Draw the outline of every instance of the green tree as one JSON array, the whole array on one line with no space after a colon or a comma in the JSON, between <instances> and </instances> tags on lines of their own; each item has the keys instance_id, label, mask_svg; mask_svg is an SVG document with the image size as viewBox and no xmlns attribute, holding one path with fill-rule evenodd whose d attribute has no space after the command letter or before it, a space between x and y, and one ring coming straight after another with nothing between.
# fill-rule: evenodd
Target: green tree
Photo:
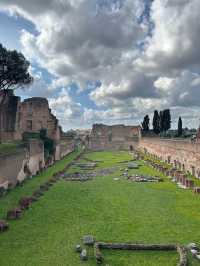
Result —
<instances>
[{"instance_id":1,"label":"green tree","mask_svg":"<svg viewBox=\"0 0 200 266\"><path fill-rule=\"evenodd\" d=\"M159 122L160 128L160 132L163 132L164 130L164 122L163 115L163 111L160 111L160 116L159 114L160 118L160 124Z\"/></svg>"},{"instance_id":2,"label":"green tree","mask_svg":"<svg viewBox=\"0 0 200 266\"><path fill-rule=\"evenodd\" d=\"M142 128L144 132L150 131L149 130L149 122L150 120L148 115L147 114L144 118L143 122L142 123Z\"/></svg>"},{"instance_id":3,"label":"green tree","mask_svg":"<svg viewBox=\"0 0 200 266\"><path fill-rule=\"evenodd\" d=\"M33 77L30 75L29 70L30 63L26 59L22 53L15 51L17 50L10 51L12 50L8 50L0 44L0 90L14 89L21 88L30 84L33 82Z\"/></svg>"},{"instance_id":4,"label":"green tree","mask_svg":"<svg viewBox=\"0 0 200 266\"><path fill-rule=\"evenodd\" d=\"M182 121L181 117L179 117L178 124L178 137L182 136L183 131L182 126Z\"/></svg>"},{"instance_id":5,"label":"green tree","mask_svg":"<svg viewBox=\"0 0 200 266\"><path fill-rule=\"evenodd\" d=\"M153 124L153 130L155 134L159 134L160 132L160 118L159 114L157 110L154 111Z\"/></svg>"},{"instance_id":6,"label":"green tree","mask_svg":"<svg viewBox=\"0 0 200 266\"><path fill-rule=\"evenodd\" d=\"M53 140L49 138L48 139L47 133L47 129L41 129L40 132L40 138L43 142L44 143L45 157L48 157L49 155L53 155L55 151L55 145L54 140Z\"/></svg>"},{"instance_id":7,"label":"green tree","mask_svg":"<svg viewBox=\"0 0 200 266\"><path fill-rule=\"evenodd\" d=\"M170 129L171 127L171 117L170 110L169 109L165 109L163 112L163 116L164 122L163 123L164 127L164 131L166 131Z\"/></svg>"},{"instance_id":8,"label":"green tree","mask_svg":"<svg viewBox=\"0 0 200 266\"><path fill-rule=\"evenodd\" d=\"M168 109L164 109L166 110L160 111L160 131L163 132L163 131L165 132L171 128L171 117L170 110Z\"/></svg>"}]
</instances>

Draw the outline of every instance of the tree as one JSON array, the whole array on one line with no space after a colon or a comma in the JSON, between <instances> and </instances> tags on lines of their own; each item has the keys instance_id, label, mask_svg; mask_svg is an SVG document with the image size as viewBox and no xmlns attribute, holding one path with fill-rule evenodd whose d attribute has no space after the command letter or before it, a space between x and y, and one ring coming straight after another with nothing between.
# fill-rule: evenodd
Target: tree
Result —
<instances>
[{"instance_id":1,"label":"tree","mask_svg":"<svg viewBox=\"0 0 200 266\"><path fill-rule=\"evenodd\" d=\"M43 142L44 143L44 147L45 157L48 157L54 155L55 149L55 143L53 139L48 138L47 133L47 129L44 129L44 128L40 130L40 138Z\"/></svg>"},{"instance_id":2,"label":"tree","mask_svg":"<svg viewBox=\"0 0 200 266\"><path fill-rule=\"evenodd\" d=\"M181 117L179 117L178 124L178 137L182 136L183 131L182 126L182 121Z\"/></svg>"},{"instance_id":3,"label":"tree","mask_svg":"<svg viewBox=\"0 0 200 266\"><path fill-rule=\"evenodd\" d=\"M144 131L146 132L149 131L149 122L150 120L148 115L147 114L144 118L143 122L142 123L143 132Z\"/></svg>"},{"instance_id":4,"label":"tree","mask_svg":"<svg viewBox=\"0 0 200 266\"><path fill-rule=\"evenodd\" d=\"M15 50L12 51L8 50L0 44L0 90L14 89L21 88L32 83L33 82L33 78L30 74L28 70L29 70L30 63L26 59L22 53L18 52Z\"/></svg>"},{"instance_id":5,"label":"tree","mask_svg":"<svg viewBox=\"0 0 200 266\"><path fill-rule=\"evenodd\" d=\"M171 116L170 111L171 110L167 109L163 111L163 123L164 129L163 127L164 131L165 131L169 130L171 127Z\"/></svg>"},{"instance_id":6,"label":"tree","mask_svg":"<svg viewBox=\"0 0 200 266\"><path fill-rule=\"evenodd\" d=\"M171 128L171 117L170 110L168 109L164 109L166 110L160 111L160 131L163 132L163 131L165 132Z\"/></svg>"},{"instance_id":7,"label":"tree","mask_svg":"<svg viewBox=\"0 0 200 266\"><path fill-rule=\"evenodd\" d=\"M159 114L157 110L154 111L153 124L153 130L155 134L159 134L160 132L160 118Z\"/></svg>"}]
</instances>

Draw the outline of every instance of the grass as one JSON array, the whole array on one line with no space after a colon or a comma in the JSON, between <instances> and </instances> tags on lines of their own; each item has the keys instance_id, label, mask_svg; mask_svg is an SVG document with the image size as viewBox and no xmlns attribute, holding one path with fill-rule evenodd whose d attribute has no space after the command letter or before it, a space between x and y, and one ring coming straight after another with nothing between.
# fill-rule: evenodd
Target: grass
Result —
<instances>
[{"instance_id":1,"label":"grass","mask_svg":"<svg viewBox=\"0 0 200 266\"><path fill-rule=\"evenodd\" d=\"M0 146L0 155L3 154L3 155L12 153L17 151L20 146L22 143L23 142L11 142L9 143L1 143Z\"/></svg>"},{"instance_id":2,"label":"grass","mask_svg":"<svg viewBox=\"0 0 200 266\"><path fill-rule=\"evenodd\" d=\"M186 244L193 242L200 244L200 199L189 190L181 190L167 180L160 183L136 183L129 181L122 177L117 182L113 178L119 176L120 172L119 168L125 168L127 164L120 162L131 159L129 154L125 152L97 152L86 154L87 157L93 160L103 160L98 164L98 168L103 168L116 166L116 173L110 176L98 177L89 182L81 183L61 181L57 183L37 202L26 212L21 220L11 222L11 227L9 231L0 235L0 265L7 266L76 266L83 265L92 266L96 265L93 254L93 248L89 249L89 260L84 263L80 262L79 256L74 251L74 246L81 242L82 235L91 234L99 241L155 243L177 243ZM122 266L132 265L139 266L172 266L177 264L178 258L177 254L173 252L144 252L110 251L103 251L105 261L103 265ZM72 154L64 160L57 163L55 167L47 170L47 172L25 184L24 188L18 188L0 201L0 210L3 212L22 196L28 194L44 180L48 178L55 171L62 168L76 154ZM153 175L160 175L142 162L139 170L131 170L132 172ZM190 258L190 265L197 266L198 262ZM72 166L70 172L76 171L78 167Z\"/></svg>"},{"instance_id":3,"label":"grass","mask_svg":"<svg viewBox=\"0 0 200 266\"><path fill-rule=\"evenodd\" d=\"M14 189L5 196L4 197L0 199L0 218L5 217L7 211L11 208L15 207L18 202L20 198L27 196L31 196L34 190L35 190L40 187L38 186L43 183L51 177L53 176L53 174L64 168L67 164L74 160L74 159L80 152L81 151L77 151L73 152L62 160L57 162L42 173L35 177L26 181L23 186L19 186Z\"/></svg>"}]
</instances>

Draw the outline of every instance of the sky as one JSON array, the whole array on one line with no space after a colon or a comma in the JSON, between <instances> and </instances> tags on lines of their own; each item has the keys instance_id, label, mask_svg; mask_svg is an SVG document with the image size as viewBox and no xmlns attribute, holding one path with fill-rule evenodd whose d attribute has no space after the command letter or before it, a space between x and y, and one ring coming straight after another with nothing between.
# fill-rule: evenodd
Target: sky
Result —
<instances>
[{"instance_id":1,"label":"sky","mask_svg":"<svg viewBox=\"0 0 200 266\"><path fill-rule=\"evenodd\" d=\"M139 125L146 114L152 115L155 109L162 110L170 107L172 116L172 126L176 129L178 117L182 116L183 126L191 127L199 127L200 108L200 0L194 0L39 0L29 1L25 0L0 0L0 41L6 48L20 50L31 63L30 71L34 78L34 84L24 90L15 91L23 99L29 97L47 97L52 111L58 118L64 130L75 128L90 128L95 123Z\"/></svg>"}]
</instances>

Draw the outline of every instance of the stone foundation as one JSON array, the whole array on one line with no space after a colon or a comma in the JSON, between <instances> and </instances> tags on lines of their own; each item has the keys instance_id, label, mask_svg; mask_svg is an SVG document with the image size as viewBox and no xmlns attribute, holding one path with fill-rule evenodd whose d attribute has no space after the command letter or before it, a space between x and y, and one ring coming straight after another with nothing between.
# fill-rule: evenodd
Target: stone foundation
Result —
<instances>
[{"instance_id":1,"label":"stone foundation","mask_svg":"<svg viewBox=\"0 0 200 266\"><path fill-rule=\"evenodd\" d=\"M149 138L141 138L139 144L139 148L152 154L164 161L173 165L178 169L189 172L193 175L199 178L200 178L200 143L194 142L189 141L191 140L179 140L171 139Z\"/></svg>"},{"instance_id":2,"label":"stone foundation","mask_svg":"<svg viewBox=\"0 0 200 266\"><path fill-rule=\"evenodd\" d=\"M140 136L141 136L141 130L140 126L135 126L115 125L111 126L100 124L94 124L91 133L89 137L89 141L88 148L92 150L131 150L137 148Z\"/></svg>"}]
</instances>

